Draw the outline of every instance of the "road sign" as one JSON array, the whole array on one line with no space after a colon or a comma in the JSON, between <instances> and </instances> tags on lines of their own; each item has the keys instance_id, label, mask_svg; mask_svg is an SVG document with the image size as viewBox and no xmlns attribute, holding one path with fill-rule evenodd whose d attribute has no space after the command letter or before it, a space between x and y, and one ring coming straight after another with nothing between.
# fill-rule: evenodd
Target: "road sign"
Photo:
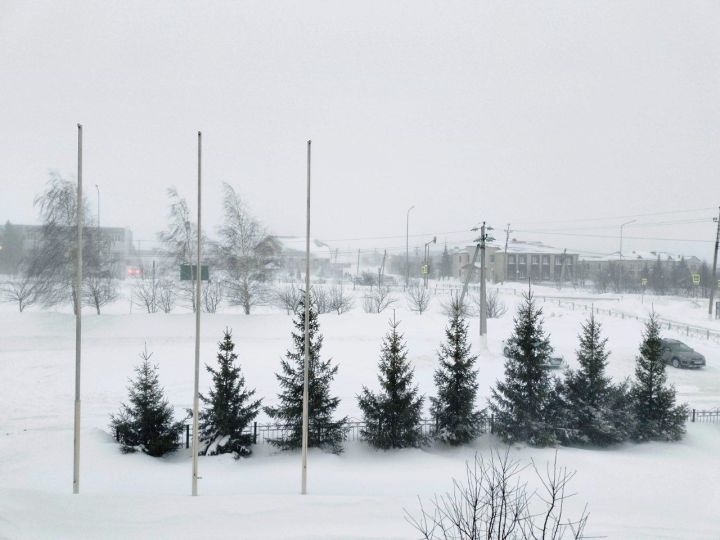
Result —
<instances>
[{"instance_id":1,"label":"road sign","mask_svg":"<svg viewBox=\"0 0 720 540\"><path fill-rule=\"evenodd\" d=\"M427 264L423 264L421 267L421 273L424 274L428 274L428 266Z\"/></svg>"},{"instance_id":2,"label":"road sign","mask_svg":"<svg viewBox=\"0 0 720 540\"><path fill-rule=\"evenodd\" d=\"M648 282L647 278L641 278L641 284L643 287L647 285L647 280Z\"/></svg>"},{"instance_id":3,"label":"road sign","mask_svg":"<svg viewBox=\"0 0 720 540\"><path fill-rule=\"evenodd\" d=\"M693 285L699 285L700 283L700 274L698 273L693 273L692 276Z\"/></svg>"},{"instance_id":4,"label":"road sign","mask_svg":"<svg viewBox=\"0 0 720 540\"><path fill-rule=\"evenodd\" d=\"M197 275L197 265L192 265L184 264L180 266L180 281L186 281L195 280ZM201 265L201 281L209 281L209 270L208 265Z\"/></svg>"}]
</instances>

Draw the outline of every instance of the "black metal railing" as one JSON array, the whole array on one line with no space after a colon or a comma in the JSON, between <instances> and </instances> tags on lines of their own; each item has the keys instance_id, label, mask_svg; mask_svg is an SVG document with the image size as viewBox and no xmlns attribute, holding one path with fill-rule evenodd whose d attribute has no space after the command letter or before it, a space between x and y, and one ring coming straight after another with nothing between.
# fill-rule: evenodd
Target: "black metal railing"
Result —
<instances>
[{"instance_id":1,"label":"black metal railing","mask_svg":"<svg viewBox=\"0 0 720 540\"><path fill-rule=\"evenodd\" d=\"M244 430L243 434L251 436L254 444L263 444L273 440L284 440L293 432L293 426L279 423L259 423L255 422ZM716 409L706 410L692 409L688 416L688 422L696 423L720 423L720 408ZM365 421L352 420L345 423L345 441L357 441L363 439L362 431L367 425ZM434 419L421 419L420 426L422 435L432 438L437 432L438 427ZM190 423L184 425L179 435L178 444L190 449L192 431ZM493 419L491 415L483 421L482 432L493 433ZM116 432L115 437L117 441L120 437L120 433Z\"/></svg>"}]
</instances>

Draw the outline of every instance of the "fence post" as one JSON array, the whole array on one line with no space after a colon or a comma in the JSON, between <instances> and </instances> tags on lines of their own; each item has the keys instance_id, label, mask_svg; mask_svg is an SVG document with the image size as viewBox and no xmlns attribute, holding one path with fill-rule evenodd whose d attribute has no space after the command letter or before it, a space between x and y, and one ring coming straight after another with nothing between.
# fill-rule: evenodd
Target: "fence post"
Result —
<instances>
[{"instance_id":1,"label":"fence post","mask_svg":"<svg viewBox=\"0 0 720 540\"><path fill-rule=\"evenodd\" d=\"M186 431L186 449L189 448L190 444L189 445L190 439L190 425L188 424L185 425Z\"/></svg>"},{"instance_id":2,"label":"fence post","mask_svg":"<svg viewBox=\"0 0 720 540\"><path fill-rule=\"evenodd\" d=\"M710 338L710 332L711 331L707 330L707 340L711 339Z\"/></svg>"},{"instance_id":3,"label":"fence post","mask_svg":"<svg viewBox=\"0 0 720 540\"><path fill-rule=\"evenodd\" d=\"M694 408L692 411L692 420L690 421L695 422L696 412L696 411Z\"/></svg>"},{"instance_id":4,"label":"fence post","mask_svg":"<svg viewBox=\"0 0 720 540\"><path fill-rule=\"evenodd\" d=\"M490 418L490 432L491 434L494 433L494 415L491 415Z\"/></svg>"},{"instance_id":5,"label":"fence post","mask_svg":"<svg viewBox=\"0 0 720 540\"><path fill-rule=\"evenodd\" d=\"M689 326L686 326L686 335L689 336Z\"/></svg>"},{"instance_id":6,"label":"fence post","mask_svg":"<svg viewBox=\"0 0 720 540\"><path fill-rule=\"evenodd\" d=\"M254 422L253 427L253 444L257 444L257 422Z\"/></svg>"}]
</instances>

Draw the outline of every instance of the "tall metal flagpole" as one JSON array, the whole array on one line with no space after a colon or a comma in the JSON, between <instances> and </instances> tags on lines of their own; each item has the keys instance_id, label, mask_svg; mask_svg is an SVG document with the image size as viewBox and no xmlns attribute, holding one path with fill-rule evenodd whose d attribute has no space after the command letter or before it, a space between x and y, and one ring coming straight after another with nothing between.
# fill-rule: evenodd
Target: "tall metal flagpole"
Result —
<instances>
[{"instance_id":1,"label":"tall metal flagpole","mask_svg":"<svg viewBox=\"0 0 720 540\"><path fill-rule=\"evenodd\" d=\"M311 164L311 140L307 141L307 207L306 230L306 267L305 294L304 305L305 309L304 356L304 374L303 397L302 420L302 469L301 492L303 495L307 493L307 463L308 441L308 419L309 413L308 409L309 391L309 335L310 313L310 200Z\"/></svg>"},{"instance_id":2,"label":"tall metal flagpole","mask_svg":"<svg viewBox=\"0 0 720 540\"><path fill-rule=\"evenodd\" d=\"M192 446L192 495L197 497L198 463L198 436L199 396L199 368L200 348L201 284L202 280L201 263L201 240L202 236L201 221L201 165L202 137L201 132L198 132L198 184L197 207L197 247L196 290L195 313L196 317L195 340L194 390L193 399L193 423Z\"/></svg>"},{"instance_id":3,"label":"tall metal flagpole","mask_svg":"<svg viewBox=\"0 0 720 540\"><path fill-rule=\"evenodd\" d=\"M78 495L80 484L80 430L81 408L80 393L81 375L81 351L82 331L81 308L82 284L82 257L83 235L83 218L82 173L82 125L78 123L78 161L76 213L77 223L77 247L76 270L75 297L76 327L75 399L74 404L74 430L73 483L73 493Z\"/></svg>"}]
</instances>

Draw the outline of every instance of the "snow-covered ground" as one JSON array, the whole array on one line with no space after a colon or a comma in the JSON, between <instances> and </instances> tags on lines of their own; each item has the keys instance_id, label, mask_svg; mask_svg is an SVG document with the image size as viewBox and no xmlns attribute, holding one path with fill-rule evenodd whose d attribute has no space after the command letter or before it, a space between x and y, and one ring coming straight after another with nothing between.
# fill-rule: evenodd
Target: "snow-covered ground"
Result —
<instances>
[{"instance_id":1,"label":"snow-covered ground","mask_svg":"<svg viewBox=\"0 0 720 540\"><path fill-rule=\"evenodd\" d=\"M20 314L3 305L0 318L0 538L191 538L220 536L243 538L413 538L417 536L403 516L403 509L416 512L418 495L425 498L451 487L451 477L462 475L465 461L500 444L492 435L483 436L472 446L456 449L433 446L418 450L379 452L352 441L340 457L311 451L309 462L309 496L299 496L300 455L280 452L260 444L251 458L237 462L228 456L200 457L200 497L190 498L190 453L185 448L163 459L121 454L108 431L109 416L127 396L126 386L145 341L159 367L161 383L178 412L192 403L194 320L192 314L130 314L126 300L99 317L88 313L84 319L81 495L71 495L74 370L74 319L71 314L33 310ZM559 448L558 461L575 471L573 511L589 505L589 535L612 538L720 538L720 469L717 465L720 424L690 424L684 441L673 444L628 444L605 450ZM221 313L203 316L202 360L213 363L223 328L231 327L247 382L271 405L278 390L274 374L289 343L290 316L268 308L257 314ZM375 388L378 353L390 313L364 314L358 303L351 313L322 315L323 353L341 365L333 389L342 399L339 413L359 417L355 397L363 384ZM409 312L402 298L396 306L422 393L433 395L432 375L446 320L437 297L430 312L420 315ZM701 410L720 406L720 345L710 340L679 336L707 357L707 368L697 371L668 369L668 380L677 386L680 399ZM642 325L639 321L600 315L612 354L607 369L614 378L632 376ZM489 320L489 350L478 359L482 405L494 381L502 375L501 340L509 335L517 297L508 292L501 296L510 309L504 318ZM573 367L579 325L588 312L578 307L574 310L547 301L544 318L553 344ZM698 325L707 307L669 298L653 302L660 315ZM630 313L646 316L649 304L627 296L611 303ZM552 460L554 449L513 448L518 459ZM477 352L477 318L470 320ZM201 390L210 384L206 371L201 371ZM538 288L538 294L559 295L558 290Z\"/></svg>"}]
</instances>

